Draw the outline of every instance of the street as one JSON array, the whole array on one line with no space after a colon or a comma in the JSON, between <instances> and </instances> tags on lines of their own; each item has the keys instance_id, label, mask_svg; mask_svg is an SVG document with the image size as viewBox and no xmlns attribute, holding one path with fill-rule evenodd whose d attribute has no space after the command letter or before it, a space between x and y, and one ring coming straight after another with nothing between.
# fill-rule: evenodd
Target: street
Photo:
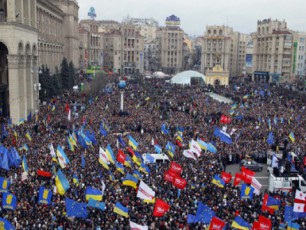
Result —
<instances>
[{"instance_id":1,"label":"street","mask_svg":"<svg viewBox=\"0 0 306 230\"><path fill-rule=\"evenodd\" d=\"M255 177L262 185L261 192L264 192L266 188L267 190L268 188L268 182L267 165L265 164L263 164L263 170L260 172L255 172ZM233 177L232 182L233 183L236 171L237 172L239 172L239 164L231 164L233 165L228 165L226 168L226 172L230 172L231 173ZM240 183L240 187L241 185L243 183Z\"/></svg>"}]
</instances>

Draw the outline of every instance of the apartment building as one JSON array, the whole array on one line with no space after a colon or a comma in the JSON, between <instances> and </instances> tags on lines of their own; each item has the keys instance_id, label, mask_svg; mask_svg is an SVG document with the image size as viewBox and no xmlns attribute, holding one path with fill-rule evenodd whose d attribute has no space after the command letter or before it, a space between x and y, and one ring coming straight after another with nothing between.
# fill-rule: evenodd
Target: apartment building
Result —
<instances>
[{"instance_id":1,"label":"apartment building","mask_svg":"<svg viewBox=\"0 0 306 230\"><path fill-rule=\"evenodd\" d=\"M104 67L109 70L113 71L114 73L121 74L142 74L144 70L144 38L137 29L136 26L130 23L122 23L118 30L112 30L111 32L103 34L103 53Z\"/></svg>"},{"instance_id":2,"label":"apartment building","mask_svg":"<svg viewBox=\"0 0 306 230\"><path fill-rule=\"evenodd\" d=\"M257 82L269 82L276 81L274 82L285 81L291 81L293 77L294 70L294 33L287 28L287 24L285 21L281 21L268 19L265 19L257 22L257 31L252 34L253 44L253 80Z\"/></svg>"},{"instance_id":3,"label":"apartment building","mask_svg":"<svg viewBox=\"0 0 306 230\"><path fill-rule=\"evenodd\" d=\"M293 60L294 70L294 74L299 78L305 78L306 74L306 33L297 33L294 40L294 55Z\"/></svg>"},{"instance_id":4,"label":"apartment building","mask_svg":"<svg viewBox=\"0 0 306 230\"><path fill-rule=\"evenodd\" d=\"M79 24L79 41L80 47L80 64L82 68L86 68L89 66L103 66L103 52L102 35L103 34L98 31L99 27L99 22L98 22L94 20L81 20Z\"/></svg>"},{"instance_id":5,"label":"apartment building","mask_svg":"<svg viewBox=\"0 0 306 230\"><path fill-rule=\"evenodd\" d=\"M157 58L158 56L157 64L159 69L165 73L170 74L174 74L181 71L183 67L183 51L184 35L184 31L180 27L180 20L176 15L172 15L167 18L165 24L167 25L158 29L156 33L157 47Z\"/></svg>"},{"instance_id":6,"label":"apartment building","mask_svg":"<svg viewBox=\"0 0 306 230\"><path fill-rule=\"evenodd\" d=\"M156 39L156 30L158 29L159 25L157 21L155 19L151 18L131 18L127 20L129 20L129 23L136 25L136 28L144 38L149 40L152 39L152 40Z\"/></svg>"}]
</instances>

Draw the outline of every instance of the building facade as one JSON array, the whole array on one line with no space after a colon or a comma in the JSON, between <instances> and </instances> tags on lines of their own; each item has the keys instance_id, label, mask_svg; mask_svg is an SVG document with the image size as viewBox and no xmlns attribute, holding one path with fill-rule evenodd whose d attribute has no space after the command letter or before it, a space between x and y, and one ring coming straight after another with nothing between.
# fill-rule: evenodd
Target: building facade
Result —
<instances>
[{"instance_id":1,"label":"building facade","mask_svg":"<svg viewBox=\"0 0 306 230\"><path fill-rule=\"evenodd\" d=\"M156 39L156 31L159 26L158 22L155 19L151 18L131 18L126 20L129 20L129 23L136 25L136 29L139 30L140 34L146 39L152 39L152 40Z\"/></svg>"},{"instance_id":2,"label":"building facade","mask_svg":"<svg viewBox=\"0 0 306 230\"><path fill-rule=\"evenodd\" d=\"M136 26L130 23L125 24L123 23L118 30L113 30L109 33L103 33L103 52L104 68L117 74L142 74L144 70L144 37L140 35L139 29L137 30Z\"/></svg>"},{"instance_id":3,"label":"building facade","mask_svg":"<svg viewBox=\"0 0 306 230\"><path fill-rule=\"evenodd\" d=\"M274 20L268 19L257 22L257 31L252 34L253 43L254 47L253 60L253 81L268 82L276 81L274 82L285 81L291 81L293 76L294 68L294 45L293 41L294 33L287 28L287 23L283 21Z\"/></svg>"},{"instance_id":4,"label":"building facade","mask_svg":"<svg viewBox=\"0 0 306 230\"><path fill-rule=\"evenodd\" d=\"M174 15L172 15L166 18L166 26L158 29L156 33L157 45L157 52L159 69L165 73L170 74L174 74L181 71L183 66L183 53L184 31L180 27L180 19Z\"/></svg>"},{"instance_id":5,"label":"building facade","mask_svg":"<svg viewBox=\"0 0 306 230\"><path fill-rule=\"evenodd\" d=\"M18 123L21 118L26 119L29 114L38 111L39 107L39 91L40 87L38 78L39 68L42 64L52 67L60 64L59 60L66 55L69 60L75 60L75 50L70 47L75 45L74 33L78 33L77 29L72 34L73 26L68 29L64 25L70 22L72 18L78 21L78 6L76 0L68 0L62 1L56 0L52 1L44 0L0 0L0 116L11 117L13 123ZM64 53L61 52L64 48Z\"/></svg>"},{"instance_id":6,"label":"building facade","mask_svg":"<svg viewBox=\"0 0 306 230\"><path fill-rule=\"evenodd\" d=\"M213 67L213 68L206 71L205 82L207 85L209 84L213 86L220 85L228 86L229 82L229 71L223 70L223 68L219 65L218 64Z\"/></svg>"},{"instance_id":7,"label":"building facade","mask_svg":"<svg viewBox=\"0 0 306 230\"><path fill-rule=\"evenodd\" d=\"M232 52L234 49L234 44L233 40L234 34L233 29L227 26L207 26L204 34L202 46L201 70L201 72L205 74L207 70L212 69L215 65L219 64L224 70L231 72L231 60L233 56Z\"/></svg>"},{"instance_id":8,"label":"building facade","mask_svg":"<svg viewBox=\"0 0 306 230\"><path fill-rule=\"evenodd\" d=\"M37 17L36 10L37 4L36 0L26 1L7 0L9 1L0 0L0 8L2 9L0 27L0 116L12 118L12 122L17 123L20 118L26 118L29 113L38 109L38 95L37 91L38 75L36 72L38 65L38 42Z\"/></svg>"},{"instance_id":9,"label":"building facade","mask_svg":"<svg viewBox=\"0 0 306 230\"><path fill-rule=\"evenodd\" d=\"M294 62L294 74L299 78L305 77L306 75L306 33L298 33L294 42L294 57L293 57L295 61Z\"/></svg>"},{"instance_id":10,"label":"building facade","mask_svg":"<svg viewBox=\"0 0 306 230\"><path fill-rule=\"evenodd\" d=\"M91 20L81 20L79 26L80 58L80 62L81 68L86 68L90 65L91 66L103 66L103 51L102 53L103 46L102 41L103 41L102 37L102 33L98 32L99 24L97 21Z\"/></svg>"}]
</instances>

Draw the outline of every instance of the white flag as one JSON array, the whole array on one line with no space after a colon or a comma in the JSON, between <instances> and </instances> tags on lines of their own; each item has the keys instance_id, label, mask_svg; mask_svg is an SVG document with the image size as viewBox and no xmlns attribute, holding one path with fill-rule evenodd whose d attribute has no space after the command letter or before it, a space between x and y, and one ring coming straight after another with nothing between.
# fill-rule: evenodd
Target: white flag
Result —
<instances>
[{"instance_id":1,"label":"white flag","mask_svg":"<svg viewBox=\"0 0 306 230\"><path fill-rule=\"evenodd\" d=\"M148 226L142 226L135 223L131 221L130 222L130 229L133 230L148 230Z\"/></svg>"},{"instance_id":2,"label":"white flag","mask_svg":"<svg viewBox=\"0 0 306 230\"><path fill-rule=\"evenodd\" d=\"M192 159L196 160L196 157L195 157L193 152L189 149L190 150L185 150L183 151L183 155L188 158L192 158Z\"/></svg>"},{"instance_id":3,"label":"white flag","mask_svg":"<svg viewBox=\"0 0 306 230\"><path fill-rule=\"evenodd\" d=\"M104 196L104 193L106 186L103 180L101 180L102 186L102 196Z\"/></svg>"},{"instance_id":4,"label":"white flag","mask_svg":"<svg viewBox=\"0 0 306 230\"><path fill-rule=\"evenodd\" d=\"M199 144L195 141L194 142L193 138L189 144L189 147L191 151L197 155L197 157L199 157L201 153L201 148Z\"/></svg>"},{"instance_id":5,"label":"white flag","mask_svg":"<svg viewBox=\"0 0 306 230\"><path fill-rule=\"evenodd\" d=\"M306 201L306 194L298 190L297 189L295 195L293 211L296 212L304 212Z\"/></svg>"},{"instance_id":6,"label":"white flag","mask_svg":"<svg viewBox=\"0 0 306 230\"><path fill-rule=\"evenodd\" d=\"M71 110L69 108L68 116L68 120L71 121Z\"/></svg>"},{"instance_id":7,"label":"white flag","mask_svg":"<svg viewBox=\"0 0 306 230\"><path fill-rule=\"evenodd\" d=\"M258 180L254 177L253 176L251 185L254 189L254 193L257 195L261 194L260 193L260 190L262 186Z\"/></svg>"},{"instance_id":8,"label":"white flag","mask_svg":"<svg viewBox=\"0 0 306 230\"><path fill-rule=\"evenodd\" d=\"M56 157L55 151L52 143L51 143L49 148L50 150L50 154L52 157Z\"/></svg>"},{"instance_id":9,"label":"white flag","mask_svg":"<svg viewBox=\"0 0 306 230\"><path fill-rule=\"evenodd\" d=\"M153 200L155 196L155 191L154 191L146 184L142 181L141 180L138 190L137 197L145 200Z\"/></svg>"}]
</instances>

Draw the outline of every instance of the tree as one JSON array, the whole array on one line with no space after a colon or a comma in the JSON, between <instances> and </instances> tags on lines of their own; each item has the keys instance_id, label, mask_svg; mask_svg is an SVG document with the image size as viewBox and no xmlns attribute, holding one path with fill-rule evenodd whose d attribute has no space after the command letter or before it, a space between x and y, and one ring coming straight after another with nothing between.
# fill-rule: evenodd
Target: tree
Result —
<instances>
[{"instance_id":1,"label":"tree","mask_svg":"<svg viewBox=\"0 0 306 230\"><path fill-rule=\"evenodd\" d=\"M70 86L69 84L69 89L73 89L72 88L75 84L75 80L76 80L75 78L76 74L74 66L72 60L69 64L69 76L70 82L69 80Z\"/></svg>"},{"instance_id":2,"label":"tree","mask_svg":"<svg viewBox=\"0 0 306 230\"><path fill-rule=\"evenodd\" d=\"M63 58L61 65L61 74L60 72L61 77L61 81L63 89L67 89L71 88L69 86L71 85L70 81L72 80L70 80L69 67L68 62L66 58Z\"/></svg>"}]
</instances>

